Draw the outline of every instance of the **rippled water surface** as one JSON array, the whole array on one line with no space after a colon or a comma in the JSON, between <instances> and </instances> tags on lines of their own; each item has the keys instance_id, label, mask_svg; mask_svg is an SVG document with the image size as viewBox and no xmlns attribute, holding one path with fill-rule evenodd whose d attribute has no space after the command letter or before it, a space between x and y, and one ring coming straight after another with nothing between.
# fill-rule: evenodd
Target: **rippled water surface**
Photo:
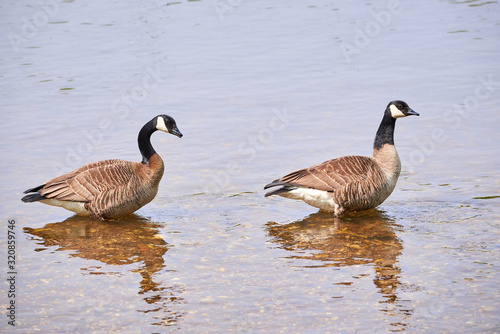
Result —
<instances>
[{"instance_id":1,"label":"rippled water surface","mask_svg":"<svg viewBox=\"0 0 500 334\"><path fill-rule=\"evenodd\" d=\"M500 5L495 1L363 2L341 1L246 1L212 0L190 1L9 1L0 4L0 77L2 156L0 163L2 228L1 332L13 329L8 323L7 222L16 221L16 330L23 333L92 332L154 333L170 331L216 333L233 332L338 333L403 331L412 332L500 332L499 254L500 202L500 109ZM264 198L263 185L288 172L346 154L371 155L373 138L388 101L402 98L422 116L397 120L395 141L404 167L394 194L376 209L338 220L301 202L278 198ZM89 162L112 158L141 161L136 141L138 129L155 115L171 114L185 136L181 139L158 132L151 140L167 166L157 197L150 204L122 220L101 222L75 216L60 208L20 202L23 191Z\"/></svg>"}]
</instances>

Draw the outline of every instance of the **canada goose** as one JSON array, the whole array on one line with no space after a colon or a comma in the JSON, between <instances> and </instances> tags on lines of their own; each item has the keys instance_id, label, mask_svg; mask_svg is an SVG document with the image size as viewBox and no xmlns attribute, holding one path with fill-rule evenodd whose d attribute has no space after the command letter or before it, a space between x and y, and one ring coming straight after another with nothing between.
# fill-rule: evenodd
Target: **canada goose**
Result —
<instances>
[{"instance_id":1,"label":"canada goose","mask_svg":"<svg viewBox=\"0 0 500 334\"><path fill-rule=\"evenodd\" d=\"M182 134L177 127L174 119L166 115L158 115L143 126L138 135L138 141L139 149L142 155L142 163L113 159L88 164L69 173L54 178L39 186L25 191L26 196L22 198L22 202L34 202L39 201L45 204L62 207L82 216L90 216L97 219L114 218L132 213L148 203L157 195L158 187L164 171L164 165L162 160L151 145L150 137L157 129L181 138Z\"/></svg>"},{"instance_id":2,"label":"canada goose","mask_svg":"<svg viewBox=\"0 0 500 334\"><path fill-rule=\"evenodd\" d=\"M412 115L420 116L403 101L393 101L388 104L375 137L374 144L373 157L359 156L346 156L324 162L305 169L298 170L268 184L263 188L280 187L265 194L265 197L277 195L287 198L302 200L308 204L324 211L333 212L336 216L340 216L349 211L371 209L384 202L394 189L401 170L401 163L394 144L394 131L396 119Z\"/></svg>"}]
</instances>

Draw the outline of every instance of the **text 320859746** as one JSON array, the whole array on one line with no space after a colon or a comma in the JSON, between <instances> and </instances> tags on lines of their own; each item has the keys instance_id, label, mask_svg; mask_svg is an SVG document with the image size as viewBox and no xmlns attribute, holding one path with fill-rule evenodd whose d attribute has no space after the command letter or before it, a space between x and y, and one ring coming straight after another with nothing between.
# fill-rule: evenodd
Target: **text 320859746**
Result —
<instances>
[{"instance_id":1,"label":"text 320859746","mask_svg":"<svg viewBox=\"0 0 500 334\"><path fill-rule=\"evenodd\" d=\"M15 226L16 222L14 219L9 219L7 226L7 236L6 234L7 242L7 280L8 284L7 295L8 300L7 311L8 324L12 326L16 326L16 281L17 277L16 262L16 230Z\"/></svg>"}]
</instances>

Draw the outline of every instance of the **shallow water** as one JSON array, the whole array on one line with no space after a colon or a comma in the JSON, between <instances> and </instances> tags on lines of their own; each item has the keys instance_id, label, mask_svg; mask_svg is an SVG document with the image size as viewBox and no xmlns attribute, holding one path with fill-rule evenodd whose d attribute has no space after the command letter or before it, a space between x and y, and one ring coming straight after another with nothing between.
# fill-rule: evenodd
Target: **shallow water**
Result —
<instances>
[{"instance_id":1,"label":"shallow water","mask_svg":"<svg viewBox=\"0 0 500 334\"><path fill-rule=\"evenodd\" d=\"M7 221L15 218L17 247L16 328L21 332L266 332L496 332L500 330L499 274L500 182L498 146L500 117L500 39L499 4L495 1L457 1L364 3L317 1L306 4L299 1L202 1L158 2L4 2L0 7L0 24L5 37L0 40L0 76L2 155L0 166L3 246L7 241ZM395 192L377 209L338 220L300 202L279 198L263 198L263 185L289 172L345 154L371 155L372 140L386 104L393 99L403 99L422 116L398 120L395 141L404 167ZM162 112L175 117L184 138L154 134L153 144L166 163L166 171L155 200L131 216L118 221L96 222L56 207L21 203L22 191L89 162L112 158L140 161L136 141L138 129L148 120ZM2 306L10 302L6 285L0 287ZM9 329L6 307L2 307L1 329ZM2 267L2 281L7 280L8 267Z\"/></svg>"}]
</instances>

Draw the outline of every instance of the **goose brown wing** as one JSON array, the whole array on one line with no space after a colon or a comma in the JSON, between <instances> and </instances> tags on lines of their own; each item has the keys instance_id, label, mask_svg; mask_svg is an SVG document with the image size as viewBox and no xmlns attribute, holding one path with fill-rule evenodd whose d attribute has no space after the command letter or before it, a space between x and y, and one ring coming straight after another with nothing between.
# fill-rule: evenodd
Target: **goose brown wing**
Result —
<instances>
[{"instance_id":1,"label":"goose brown wing","mask_svg":"<svg viewBox=\"0 0 500 334\"><path fill-rule=\"evenodd\" d=\"M347 184L351 184L364 181L372 175L377 173L378 168L372 158L361 156L346 156L331 160L303 169L291 173L272 183L280 183L278 185L286 185L312 188L325 191L334 191L338 189L344 188Z\"/></svg>"},{"instance_id":2,"label":"goose brown wing","mask_svg":"<svg viewBox=\"0 0 500 334\"><path fill-rule=\"evenodd\" d=\"M48 181L39 192L46 198L52 198L64 201L90 202L99 194L108 190L119 187L128 183L133 178L134 162L125 161L116 159L110 159L86 165L69 173L59 176Z\"/></svg>"}]
</instances>

